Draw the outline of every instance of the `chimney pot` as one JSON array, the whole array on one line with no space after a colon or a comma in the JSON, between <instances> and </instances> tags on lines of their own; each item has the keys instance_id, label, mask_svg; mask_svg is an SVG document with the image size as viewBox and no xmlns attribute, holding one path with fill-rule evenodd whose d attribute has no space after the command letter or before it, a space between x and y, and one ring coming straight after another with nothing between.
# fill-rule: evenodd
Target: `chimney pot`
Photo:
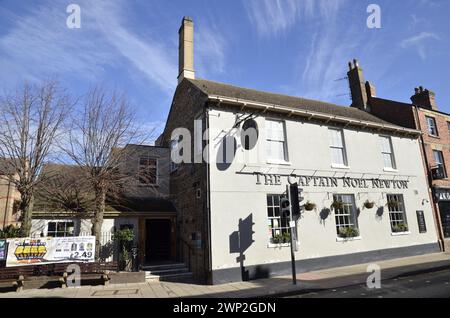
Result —
<instances>
[{"instance_id":1,"label":"chimney pot","mask_svg":"<svg viewBox=\"0 0 450 318\"><path fill-rule=\"evenodd\" d=\"M349 70L352 70L353 69L351 60L348 64L349 66Z\"/></svg>"},{"instance_id":2,"label":"chimney pot","mask_svg":"<svg viewBox=\"0 0 450 318\"><path fill-rule=\"evenodd\" d=\"M359 64L357 59L352 60L354 61L354 64L355 68L359 67Z\"/></svg>"}]
</instances>

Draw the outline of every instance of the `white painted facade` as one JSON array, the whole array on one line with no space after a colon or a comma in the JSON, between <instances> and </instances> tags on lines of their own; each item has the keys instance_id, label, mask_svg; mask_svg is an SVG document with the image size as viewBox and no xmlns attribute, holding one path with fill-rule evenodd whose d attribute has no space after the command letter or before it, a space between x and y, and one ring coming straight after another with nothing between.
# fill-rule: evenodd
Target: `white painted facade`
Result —
<instances>
[{"instance_id":1,"label":"white painted facade","mask_svg":"<svg viewBox=\"0 0 450 318\"><path fill-rule=\"evenodd\" d=\"M272 118L267 114L256 118L259 134L257 147L248 151L243 149L240 138L236 138L237 144L236 156L230 166L226 167L210 162L210 194L212 271L239 267L238 254L230 245L232 233L238 231L239 219L245 219L251 214L253 222L253 244L243 252L245 256L244 266L248 266L291 261L289 244L271 244L268 223L267 194L283 194L289 178L282 176L279 185L266 185L263 178L258 185L255 173L286 175L294 174L303 176L344 177L371 179L402 180L407 181L408 189L364 188L343 187L340 178L338 187L303 186L305 202L310 201L317 205L316 210L304 212L297 225L299 244L295 255L297 260L302 260L430 244L437 244L438 239L429 196L426 179L417 138L399 137L382 131L376 132L343 128L347 167L332 166L329 131L333 124L310 123L285 116L277 118L284 121L287 146L287 159L285 163L271 164L266 155L266 118ZM354 194L356 208L360 209L358 220L359 238L343 239L337 236L335 214L333 210L325 220L321 218L321 209L330 208L334 194ZM221 140L233 127L239 114L217 108L207 111L209 122L209 153L213 162L218 152L222 151ZM399 193L403 196L409 231L404 233L392 233L386 195ZM384 169L380 135L391 136L396 169ZM417 214L418 209L424 212L427 229L427 233L419 233ZM372 209L363 208L365 200L374 201L376 206ZM376 213L380 207L384 212L381 216ZM248 156L258 159L249 163ZM240 136L231 131L230 135Z\"/></svg>"}]
</instances>

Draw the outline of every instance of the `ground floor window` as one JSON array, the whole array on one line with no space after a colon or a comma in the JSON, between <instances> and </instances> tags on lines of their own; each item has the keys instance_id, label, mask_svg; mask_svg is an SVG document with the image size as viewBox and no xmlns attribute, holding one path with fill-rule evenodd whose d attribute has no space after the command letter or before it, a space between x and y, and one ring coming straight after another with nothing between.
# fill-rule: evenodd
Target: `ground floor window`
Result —
<instances>
[{"instance_id":1,"label":"ground floor window","mask_svg":"<svg viewBox=\"0 0 450 318\"><path fill-rule=\"evenodd\" d=\"M404 205L403 195L395 194L388 194L387 197L387 202L389 213L391 228L392 232L395 233L408 232L408 227Z\"/></svg>"},{"instance_id":2,"label":"ground floor window","mask_svg":"<svg viewBox=\"0 0 450 318\"><path fill-rule=\"evenodd\" d=\"M338 194L333 196L333 204L335 216L336 226L337 233L338 237L345 238L355 237L359 236L359 232L357 220L355 200L354 195L346 195Z\"/></svg>"},{"instance_id":3,"label":"ground floor window","mask_svg":"<svg viewBox=\"0 0 450 318\"><path fill-rule=\"evenodd\" d=\"M282 217L280 210L280 200L284 195L273 194L269 194L267 197L267 201L268 221L270 242L274 244L286 243L290 243L290 230L289 225L290 217Z\"/></svg>"},{"instance_id":4,"label":"ground floor window","mask_svg":"<svg viewBox=\"0 0 450 318\"><path fill-rule=\"evenodd\" d=\"M54 221L56 222L50 222L48 223L47 232L47 236L56 237L64 237L73 236L74 234L74 223L73 221L65 222L67 221L61 222L57 221L59 222Z\"/></svg>"}]
</instances>

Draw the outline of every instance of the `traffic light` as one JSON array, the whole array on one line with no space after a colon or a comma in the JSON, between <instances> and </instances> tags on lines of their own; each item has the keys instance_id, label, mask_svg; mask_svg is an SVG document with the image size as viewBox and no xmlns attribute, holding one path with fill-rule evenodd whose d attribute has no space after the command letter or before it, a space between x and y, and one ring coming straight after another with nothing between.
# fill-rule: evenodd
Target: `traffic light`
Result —
<instances>
[{"instance_id":1,"label":"traffic light","mask_svg":"<svg viewBox=\"0 0 450 318\"><path fill-rule=\"evenodd\" d=\"M286 197L282 197L281 199L280 197L280 210L281 216L285 218L290 216L290 209L291 205L289 200L290 199Z\"/></svg>"},{"instance_id":2,"label":"traffic light","mask_svg":"<svg viewBox=\"0 0 450 318\"><path fill-rule=\"evenodd\" d=\"M302 196L303 189L299 188L297 183L290 185L289 190L290 188L290 194L292 209L292 220L298 220L300 217L302 211L302 207L300 204L304 199Z\"/></svg>"}]
</instances>

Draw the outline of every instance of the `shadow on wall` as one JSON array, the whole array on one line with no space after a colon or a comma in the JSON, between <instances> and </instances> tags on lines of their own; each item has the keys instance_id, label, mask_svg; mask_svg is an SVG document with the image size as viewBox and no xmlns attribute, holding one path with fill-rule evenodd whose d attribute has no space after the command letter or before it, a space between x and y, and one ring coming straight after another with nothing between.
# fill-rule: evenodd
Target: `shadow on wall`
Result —
<instances>
[{"instance_id":1,"label":"shadow on wall","mask_svg":"<svg viewBox=\"0 0 450 318\"><path fill-rule=\"evenodd\" d=\"M230 234L229 238L230 254L235 254L240 253L236 260L240 265L241 273L242 277L242 281L247 281L256 279L267 278L270 276L270 271L266 269L261 266L258 266L251 270L247 269L244 264L246 259L245 253L248 249L254 242L253 237L253 227L254 225L253 220L253 216L251 213L248 217L243 220L239 218L239 223L238 230Z\"/></svg>"},{"instance_id":2,"label":"shadow on wall","mask_svg":"<svg viewBox=\"0 0 450 318\"><path fill-rule=\"evenodd\" d=\"M219 148L217 152L216 166L219 171L224 171L228 170L232 163L235 157L237 148L237 142L235 137L227 135L221 139Z\"/></svg>"}]
</instances>

